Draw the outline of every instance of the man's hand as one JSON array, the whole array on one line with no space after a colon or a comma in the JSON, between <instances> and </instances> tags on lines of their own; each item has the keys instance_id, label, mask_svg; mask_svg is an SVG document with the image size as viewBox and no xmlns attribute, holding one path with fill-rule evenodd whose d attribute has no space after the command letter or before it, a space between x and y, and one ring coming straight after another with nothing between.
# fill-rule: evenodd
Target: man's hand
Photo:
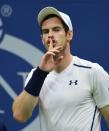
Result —
<instances>
[{"instance_id":1,"label":"man's hand","mask_svg":"<svg viewBox=\"0 0 109 131\"><path fill-rule=\"evenodd\" d=\"M52 40L50 40L49 48L47 52L46 52L42 58L40 63L39 68L45 71L49 71L48 72L54 69L60 62L63 58L63 56L62 55L58 57L56 57L60 52L60 51L62 47L62 46L53 47Z\"/></svg>"}]
</instances>

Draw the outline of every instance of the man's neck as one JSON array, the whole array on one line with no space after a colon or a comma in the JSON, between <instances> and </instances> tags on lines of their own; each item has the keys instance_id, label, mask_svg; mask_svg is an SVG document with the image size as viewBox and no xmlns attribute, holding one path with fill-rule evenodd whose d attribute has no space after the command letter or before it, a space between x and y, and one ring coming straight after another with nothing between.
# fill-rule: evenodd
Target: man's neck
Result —
<instances>
[{"instance_id":1,"label":"man's neck","mask_svg":"<svg viewBox=\"0 0 109 131\"><path fill-rule=\"evenodd\" d=\"M70 54L67 54L67 56L66 54L60 63L55 69L56 72L60 73L61 72L68 67L71 62L73 58L74 57Z\"/></svg>"}]
</instances>

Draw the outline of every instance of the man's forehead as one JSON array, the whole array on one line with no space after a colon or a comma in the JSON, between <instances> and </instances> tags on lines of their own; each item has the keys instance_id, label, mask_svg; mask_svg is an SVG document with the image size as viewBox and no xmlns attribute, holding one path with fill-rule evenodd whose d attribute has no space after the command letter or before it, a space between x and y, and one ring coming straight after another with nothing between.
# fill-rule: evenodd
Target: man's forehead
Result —
<instances>
[{"instance_id":1,"label":"man's forehead","mask_svg":"<svg viewBox=\"0 0 109 131\"><path fill-rule=\"evenodd\" d=\"M53 23L58 23L62 24L62 21L57 17L53 17L48 19L47 19L42 22L42 26L48 24L53 24L51 23L55 24Z\"/></svg>"},{"instance_id":2,"label":"man's forehead","mask_svg":"<svg viewBox=\"0 0 109 131\"><path fill-rule=\"evenodd\" d=\"M61 25L53 25L55 26L51 26L45 27L47 26L42 26L42 30L47 29L54 29L59 28L63 28L63 26Z\"/></svg>"}]
</instances>

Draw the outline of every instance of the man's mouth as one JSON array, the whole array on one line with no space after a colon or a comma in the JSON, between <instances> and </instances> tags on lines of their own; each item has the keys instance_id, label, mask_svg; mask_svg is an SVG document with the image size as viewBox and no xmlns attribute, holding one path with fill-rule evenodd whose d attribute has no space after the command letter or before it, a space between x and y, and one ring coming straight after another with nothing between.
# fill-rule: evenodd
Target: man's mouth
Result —
<instances>
[{"instance_id":1,"label":"man's mouth","mask_svg":"<svg viewBox=\"0 0 109 131\"><path fill-rule=\"evenodd\" d=\"M52 44L53 48L56 47L56 41L54 40L52 40ZM47 44L49 48L50 45L50 41L48 39Z\"/></svg>"}]
</instances>

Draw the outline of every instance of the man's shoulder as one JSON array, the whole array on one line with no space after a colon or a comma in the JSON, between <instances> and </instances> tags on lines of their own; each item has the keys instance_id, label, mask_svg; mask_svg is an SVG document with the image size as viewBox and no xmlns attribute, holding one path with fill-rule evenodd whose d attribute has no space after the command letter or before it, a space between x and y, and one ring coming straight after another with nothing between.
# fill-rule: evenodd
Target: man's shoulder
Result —
<instances>
[{"instance_id":1,"label":"man's shoulder","mask_svg":"<svg viewBox=\"0 0 109 131\"><path fill-rule=\"evenodd\" d=\"M84 59L76 56L74 56L75 62L74 60L74 65L80 67L91 69L101 69L102 67L97 63L93 62L89 60Z\"/></svg>"}]
</instances>

